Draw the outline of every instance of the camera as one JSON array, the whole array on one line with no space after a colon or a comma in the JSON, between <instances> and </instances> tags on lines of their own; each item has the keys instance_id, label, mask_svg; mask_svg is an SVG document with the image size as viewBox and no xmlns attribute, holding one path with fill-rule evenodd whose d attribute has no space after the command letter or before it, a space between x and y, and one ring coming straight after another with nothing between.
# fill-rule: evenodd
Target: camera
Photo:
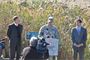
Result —
<instances>
[{"instance_id":1,"label":"camera","mask_svg":"<svg viewBox=\"0 0 90 60\"><path fill-rule=\"evenodd\" d=\"M37 50L41 52L41 53L45 53L46 49L47 49L47 45L49 45L45 40L45 38L41 37L39 37L38 40L38 45Z\"/></svg>"},{"instance_id":2,"label":"camera","mask_svg":"<svg viewBox=\"0 0 90 60\"><path fill-rule=\"evenodd\" d=\"M49 45L45 40L45 38L41 37L38 38L38 43L37 52L41 53L45 53L47 49L47 45Z\"/></svg>"},{"instance_id":3,"label":"camera","mask_svg":"<svg viewBox=\"0 0 90 60\"><path fill-rule=\"evenodd\" d=\"M38 40L37 52L42 53L43 55L42 59L43 58L44 58L44 53L48 52L47 51L47 45L49 45L45 40L45 38L41 37L39 37Z\"/></svg>"},{"instance_id":4,"label":"camera","mask_svg":"<svg viewBox=\"0 0 90 60\"><path fill-rule=\"evenodd\" d=\"M5 41L2 41L6 39L0 39L0 51L4 49L5 47Z\"/></svg>"},{"instance_id":5,"label":"camera","mask_svg":"<svg viewBox=\"0 0 90 60\"><path fill-rule=\"evenodd\" d=\"M6 39L0 39L0 58L5 57L5 41L4 40Z\"/></svg>"}]
</instances>

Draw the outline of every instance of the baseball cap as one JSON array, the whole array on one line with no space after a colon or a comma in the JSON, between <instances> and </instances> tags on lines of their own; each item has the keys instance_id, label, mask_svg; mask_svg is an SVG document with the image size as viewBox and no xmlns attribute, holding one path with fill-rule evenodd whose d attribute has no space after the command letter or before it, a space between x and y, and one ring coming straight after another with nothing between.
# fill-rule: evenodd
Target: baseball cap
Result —
<instances>
[{"instance_id":1,"label":"baseball cap","mask_svg":"<svg viewBox=\"0 0 90 60\"><path fill-rule=\"evenodd\" d=\"M54 18L53 17L49 17L48 20L48 22L53 22Z\"/></svg>"}]
</instances>

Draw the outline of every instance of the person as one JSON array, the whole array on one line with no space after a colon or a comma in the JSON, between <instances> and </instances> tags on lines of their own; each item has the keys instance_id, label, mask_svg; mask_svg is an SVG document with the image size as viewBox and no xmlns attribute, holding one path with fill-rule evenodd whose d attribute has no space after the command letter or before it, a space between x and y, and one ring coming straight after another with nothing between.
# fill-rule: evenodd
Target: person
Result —
<instances>
[{"instance_id":1,"label":"person","mask_svg":"<svg viewBox=\"0 0 90 60\"><path fill-rule=\"evenodd\" d=\"M87 29L81 26L82 22L79 18L76 22L76 27L72 29L71 34L71 38L73 45L72 43L73 53L73 60L77 60L77 54L79 51L79 60L84 60L84 48L86 47L87 33Z\"/></svg>"},{"instance_id":2,"label":"person","mask_svg":"<svg viewBox=\"0 0 90 60\"><path fill-rule=\"evenodd\" d=\"M53 25L53 22L54 18L53 17L49 17L48 20L48 24L45 25L40 28L38 37L50 38L59 39L60 42L60 35L57 28ZM52 60L53 56L50 56L49 59Z\"/></svg>"},{"instance_id":3,"label":"person","mask_svg":"<svg viewBox=\"0 0 90 60\"><path fill-rule=\"evenodd\" d=\"M36 37L32 37L30 40L30 46L23 49L22 53L21 54L21 59L19 60L44 60L48 59L49 56L48 49L44 55L44 58L42 58L43 54L38 52L37 51L36 47L37 48L38 39Z\"/></svg>"},{"instance_id":4,"label":"person","mask_svg":"<svg viewBox=\"0 0 90 60\"><path fill-rule=\"evenodd\" d=\"M57 29L53 24L54 17L53 19L53 17L49 17L48 22L49 23L45 25L40 28L39 32L39 36L38 37L51 38L55 38L60 40L60 35Z\"/></svg>"},{"instance_id":5,"label":"person","mask_svg":"<svg viewBox=\"0 0 90 60\"><path fill-rule=\"evenodd\" d=\"M16 60L19 60L21 47L21 42L22 44L21 40L21 36L23 28L24 27L20 24L19 23L19 17L17 16L15 16L13 17L14 23L13 23L8 26L7 33L7 37L8 35L10 42L9 40L10 50L10 60L14 60L15 54L16 52Z\"/></svg>"}]
</instances>

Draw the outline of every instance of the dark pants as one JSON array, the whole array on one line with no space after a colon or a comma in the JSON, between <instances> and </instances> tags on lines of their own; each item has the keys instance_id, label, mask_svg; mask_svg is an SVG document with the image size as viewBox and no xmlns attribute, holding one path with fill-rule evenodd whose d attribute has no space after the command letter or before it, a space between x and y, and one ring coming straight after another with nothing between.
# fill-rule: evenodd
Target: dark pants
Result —
<instances>
[{"instance_id":1,"label":"dark pants","mask_svg":"<svg viewBox=\"0 0 90 60\"><path fill-rule=\"evenodd\" d=\"M79 60L84 60L84 47L82 46L78 48L74 46L73 51L73 60L77 60L77 53L79 53Z\"/></svg>"},{"instance_id":2,"label":"dark pants","mask_svg":"<svg viewBox=\"0 0 90 60\"><path fill-rule=\"evenodd\" d=\"M20 52L21 48L20 43L18 38L17 42L18 40L16 47L10 47L10 60L14 60L15 55L16 56L16 60L19 60L20 56Z\"/></svg>"}]
</instances>

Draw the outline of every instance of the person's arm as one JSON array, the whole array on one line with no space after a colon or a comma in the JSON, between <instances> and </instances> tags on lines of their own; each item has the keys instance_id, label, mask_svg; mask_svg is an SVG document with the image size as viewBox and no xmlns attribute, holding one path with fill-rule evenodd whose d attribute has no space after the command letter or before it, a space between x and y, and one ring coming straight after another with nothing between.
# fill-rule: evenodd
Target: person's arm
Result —
<instances>
[{"instance_id":1,"label":"person's arm","mask_svg":"<svg viewBox=\"0 0 90 60\"><path fill-rule=\"evenodd\" d=\"M21 53L21 56L23 56L24 52L24 48Z\"/></svg>"},{"instance_id":2,"label":"person's arm","mask_svg":"<svg viewBox=\"0 0 90 60\"><path fill-rule=\"evenodd\" d=\"M7 35L10 39L11 30L9 25L7 31Z\"/></svg>"},{"instance_id":3,"label":"person's arm","mask_svg":"<svg viewBox=\"0 0 90 60\"><path fill-rule=\"evenodd\" d=\"M23 25L21 25L22 27L22 31L23 31ZM21 32L21 33L22 33L22 32Z\"/></svg>"},{"instance_id":4,"label":"person's arm","mask_svg":"<svg viewBox=\"0 0 90 60\"><path fill-rule=\"evenodd\" d=\"M74 29L72 29L71 34L71 39L73 43L73 45L76 45L76 43L74 39Z\"/></svg>"},{"instance_id":5,"label":"person's arm","mask_svg":"<svg viewBox=\"0 0 90 60\"><path fill-rule=\"evenodd\" d=\"M81 38L83 39L81 44L84 44L86 42L87 38L87 29L85 29L84 36Z\"/></svg>"},{"instance_id":6,"label":"person's arm","mask_svg":"<svg viewBox=\"0 0 90 60\"><path fill-rule=\"evenodd\" d=\"M24 60L24 50L23 48L21 55L19 56L21 56L20 60Z\"/></svg>"},{"instance_id":7,"label":"person's arm","mask_svg":"<svg viewBox=\"0 0 90 60\"><path fill-rule=\"evenodd\" d=\"M55 37L57 40L58 38L60 42L60 35L57 29L57 27L55 33Z\"/></svg>"},{"instance_id":8,"label":"person's arm","mask_svg":"<svg viewBox=\"0 0 90 60\"><path fill-rule=\"evenodd\" d=\"M49 57L49 52L47 48L47 52L45 54L45 59L48 59Z\"/></svg>"},{"instance_id":9,"label":"person's arm","mask_svg":"<svg viewBox=\"0 0 90 60\"><path fill-rule=\"evenodd\" d=\"M23 26L23 25L21 25L21 36L22 38ZM21 38L20 42L21 48L22 46L22 40Z\"/></svg>"},{"instance_id":10,"label":"person's arm","mask_svg":"<svg viewBox=\"0 0 90 60\"><path fill-rule=\"evenodd\" d=\"M42 26L39 31L38 37L44 36L44 26Z\"/></svg>"}]
</instances>

